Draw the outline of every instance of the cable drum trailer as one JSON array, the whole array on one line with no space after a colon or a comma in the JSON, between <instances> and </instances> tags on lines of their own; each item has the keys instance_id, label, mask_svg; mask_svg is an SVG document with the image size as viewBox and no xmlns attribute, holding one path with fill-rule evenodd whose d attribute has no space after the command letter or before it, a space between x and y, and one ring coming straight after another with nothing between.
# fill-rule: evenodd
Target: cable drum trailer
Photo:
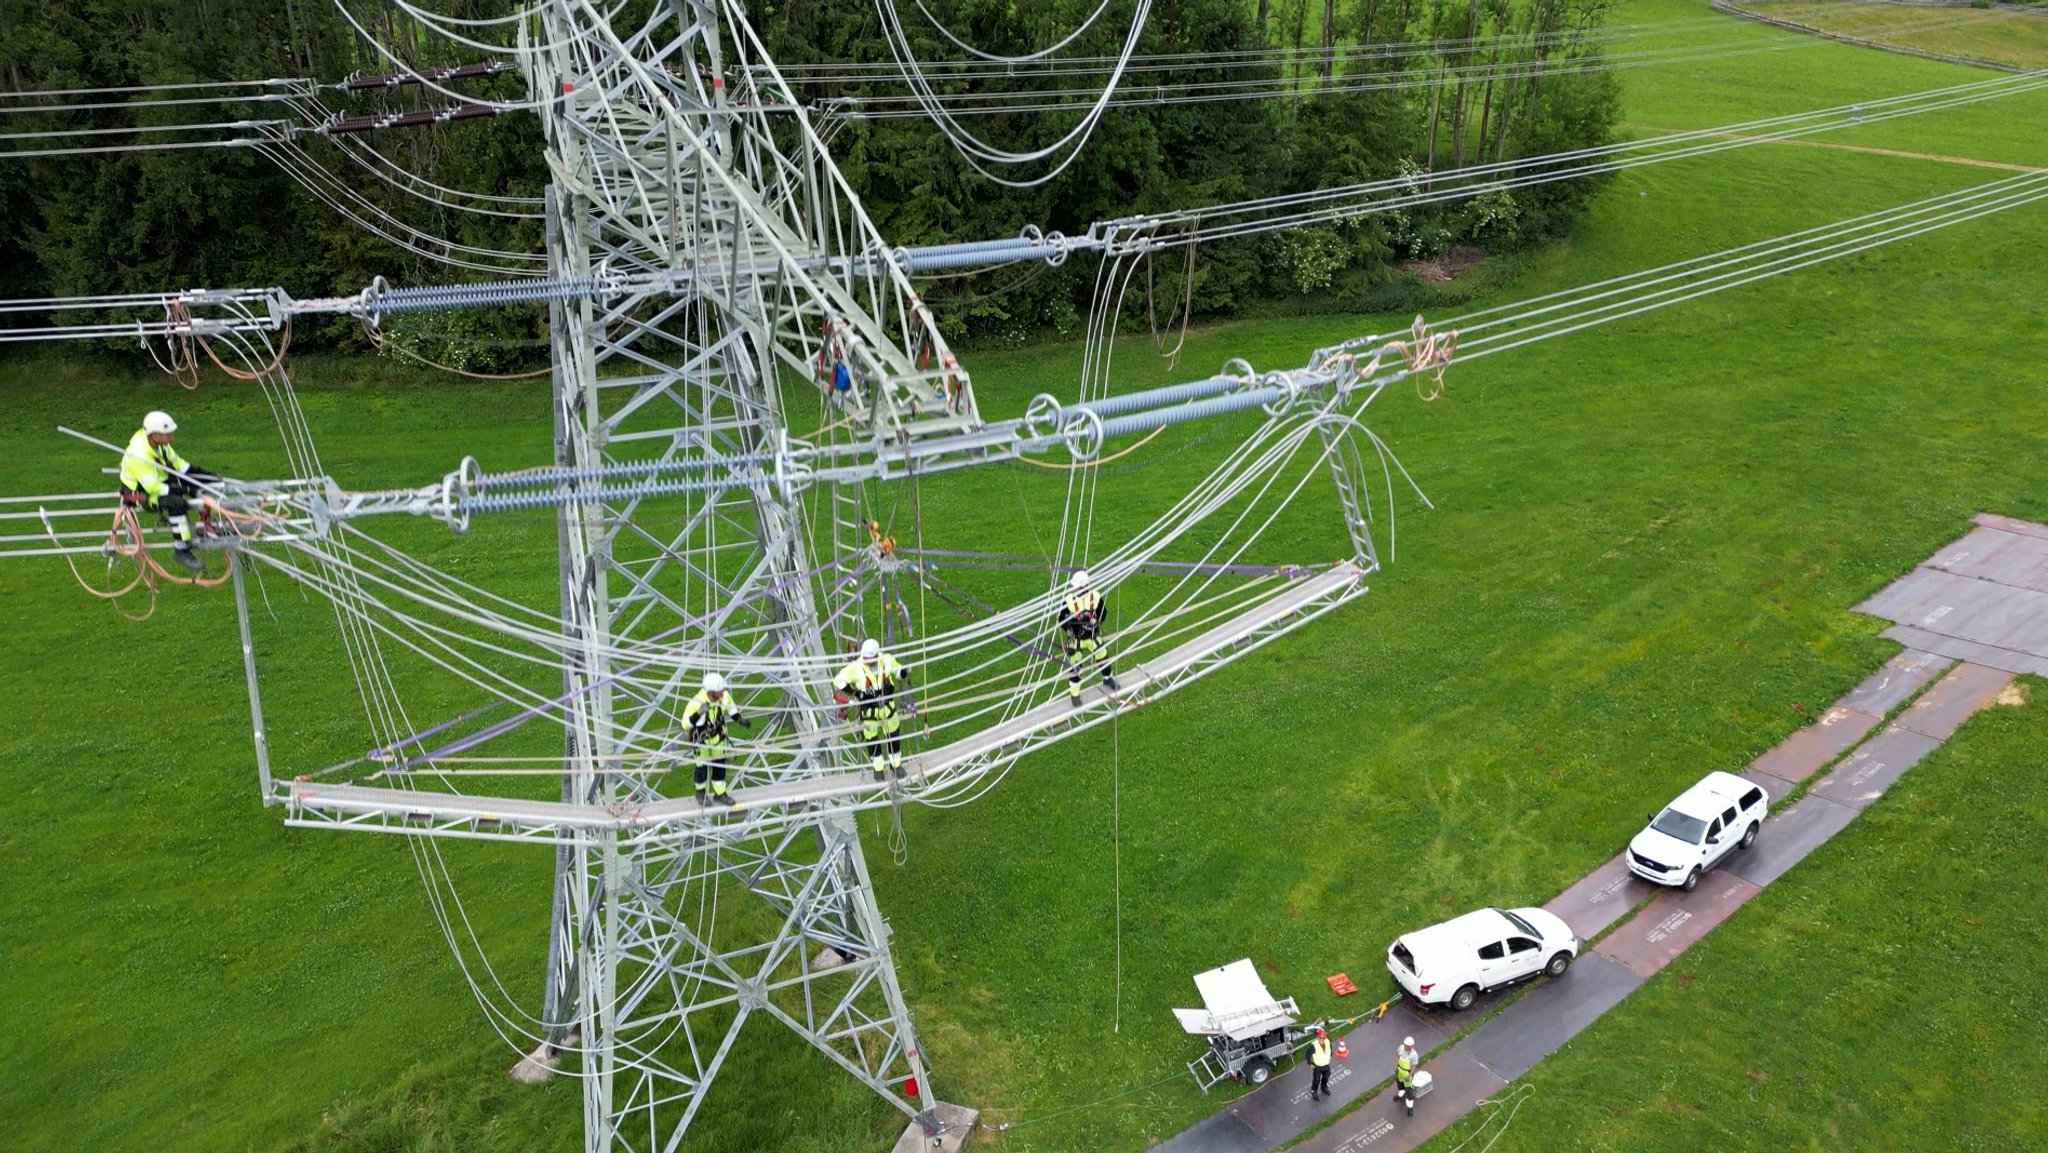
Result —
<instances>
[{"instance_id":1,"label":"cable drum trailer","mask_svg":"<svg viewBox=\"0 0 2048 1153\"><path fill-rule=\"evenodd\" d=\"M1204 1093L1228 1078L1256 1087L1271 1079L1279 1063L1293 1056L1313 1035L1313 1028L1295 1028L1299 1011L1293 998L1277 999L1271 995L1248 958L1197 974L1193 979L1204 1003L1204 1009L1174 1009L1174 1014L1187 1033L1209 1039L1203 1055L1187 1066Z\"/></svg>"},{"instance_id":2,"label":"cable drum trailer","mask_svg":"<svg viewBox=\"0 0 2048 1153\"><path fill-rule=\"evenodd\" d=\"M1293 998L1276 999L1268 991L1248 958L1194 976L1205 1008L1172 1010L1187 1033L1209 1039L1205 1053L1187 1066L1204 1093L1228 1078L1256 1087L1269 1081L1281 1063L1294 1057L1309 1045L1319 1027L1332 1034L1363 1021L1369 1024L1381 1020L1401 996L1397 994L1358 1015L1296 1027L1299 1010ZM1356 990L1341 974L1330 979L1333 990L1343 995ZM1335 1056L1346 1057L1344 1038L1337 1038ZM1426 1090L1425 1074L1417 1074L1418 1095Z\"/></svg>"}]
</instances>

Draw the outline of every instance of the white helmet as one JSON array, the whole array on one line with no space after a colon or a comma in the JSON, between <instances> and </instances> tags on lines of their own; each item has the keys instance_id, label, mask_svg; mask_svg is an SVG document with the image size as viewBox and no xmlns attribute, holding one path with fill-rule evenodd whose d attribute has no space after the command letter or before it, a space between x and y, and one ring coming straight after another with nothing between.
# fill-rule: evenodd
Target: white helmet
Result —
<instances>
[{"instance_id":1,"label":"white helmet","mask_svg":"<svg viewBox=\"0 0 2048 1153\"><path fill-rule=\"evenodd\" d=\"M865 660L872 660L879 657L881 653L881 644L876 640L871 638L864 641L860 649L860 659Z\"/></svg>"},{"instance_id":2,"label":"white helmet","mask_svg":"<svg viewBox=\"0 0 2048 1153\"><path fill-rule=\"evenodd\" d=\"M1415 1043L1411 1035L1410 1037L1404 1037L1401 1045L1405 1048L1413 1048Z\"/></svg>"},{"instance_id":3,"label":"white helmet","mask_svg":"<svg viewBox=\"0 0 2048 1153\"><path fill-rule=\"evenodd\" d=\"M150 412L144 417L143 426L146 432L152 434L173 434L176 430L176 424L169 414L160 410Z\"/></svg>"},{"instance_id":4,"label":"white helmet","mask_svg":"<svg viewBox=\"0 0 2048 1153\"><path fill-rule=\"evenodd\" d=\"M1074 572L1070 581L1070 588L1076 592L1086 589L1090 582L1090 575L1085 569Z\"/></svg>"},{"instance_id":5,"label":"white helmet","mask_svg":"<svg viewBox=\"0 0 2048 1153\"><path fill-rule=\"evenodd\" d=\"M703 676L702 688L708 692L720 693L725 691L727 687L726 679L720 674L715 672L708 672Z\"/></svg>"}]
</instances>

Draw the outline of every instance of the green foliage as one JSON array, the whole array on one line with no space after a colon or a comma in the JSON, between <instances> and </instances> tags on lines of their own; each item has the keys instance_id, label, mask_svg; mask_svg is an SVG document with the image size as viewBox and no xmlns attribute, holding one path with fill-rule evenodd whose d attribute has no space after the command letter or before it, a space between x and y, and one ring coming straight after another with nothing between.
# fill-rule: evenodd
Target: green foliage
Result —
<instances>
[{"instance_id":1,"label":"green foliage","mask_svg":"<svg viewBox=\"0 0 2048 1153\"><path fill-rule=\"evenodd\" d=\"M302 298L358 290L380 274L399 284L473 277L371 233L306 191L271 159L251 148L195 148L8 161L0 165L0 193L11 208L0 221L0 259L0 289L12 296L69 296L193 287L282 286ZM399 68L363 41L334 6L319 0L83 0L79 3L11 7L0 19L0 75L13 90L37 90L307 77L330 83L354 73L386 74ZM438 184L506 196L538 196L546 177L535 118L515 115L337 143L315 138L302 143L311 164L356 193L352 211L402 240L404 227L445 235L457 243L516 251L537 248L537 225L431 207L354 164L340 150L375 147L391 163ZM186 91L92 97L109 109L9 116L9 129L53 131L280 119L291 112L275 85L257 99L201 100L215 93ZM385 7L370 18L371 28L419 66L466 62L476 53L419 33ZM412 87L359 95L319 94L326 108L354 116L454 104L454 97ZM339 322L296 333L302 347L362 340L353 325ZM479 97L503 99L520 95L520 81L508 74L463 88ZM498 339L534 335L532 315L492 317ZM224 138L225 133L184 131L146 137L172 143ZM126 140L119 136L60 138L33 145L108 144ZM467 8L482 18L512 9L513 3L484 0Z\"/></svg>"},{"instance_id":2,"label":"green foliage","mask_svg":"<svg viewBox=\"0 0 2048 1153\"><path fill-rule=\"evenodd\" d=\"M1099 221L1385 179L1405 163L1443 170L1605 140L1617 111L1601 75L1519 73L1584 56L1602 8L1593 0L1376 0L1343 6L1325 38L1409 44L1455 33L1470 44L1347 62L1325 78L1315 68L1237 67L1224 62L1269 40L1243 0L1157 0L1137 51L1212 54L1187 66L1126 80L1128 86L1250 81L1283 84L1286 98L1119 106L1107 114L1079 159L1043 188L992 191L925 118L832 121L833 101L903 95L901 78L800 86L849 181L891 243L912 245L1015 235L1027 225L1074 234ZM311 163L349 190L349 210L381 231L377 236L310 193L255 149L185 149L0 164L0 196L17 208L0 221L0 291L10 296L81 295L194 286L280 285L300 297L355 292L380 274L395 284L497 277L428 260L409 229L480 249L536 251L536 225L425 204L351 162L341 150L373 148L388 162L438 184L500 196L537 197L548 180L537 119L523 113L429 129L303 142ZM395 66L331 5L314 0L85 0L0 12L0 75L15 90L394 72ZM1423 212L1404 233L1370 216L1334 223L1295 239L1226 241L1202 247L1191 281L1178 259L1165 259L1126 300L1127 318L1225 315L1262 300L1301 296L1355 302L1385 280L1390 260L1432 254L1455 240L1503 250L1554 236L1582 211L1590 190L1530 193L1513 228L1474 225L1455 204ZM1000 270L934 284L929 298L955 340L1000 345L1078 331L1096 282L1093 260L1052 269ZM787 65L893 61L871 6L760 0L750 6L772 57ZM444 324L438 337L403 325L396 339L448 363L499 370L536 360L540 313L495 311ZM1095 0L1022 5L965 0L941 8L954 29L990 51L1032 51L1074 26ZM277 102L240 101L13 117L22 130L167 124L281 116ZM382 5L366 16L370 32L418 66L468 62L475 56ZM1043 145L1067 130L1069 114L1022 113L968 118L968 128L1007 148ZM415 87L321 99L350 116L448 106L451 96ZM1114 55L1126 30L1113 17L1088 30L1068 55ZM362 343L353 324L331 321L296 333L300 347ZM952 60L962 54L920 20L907 21L921 60ZM1516 77L1415 85L1415 75L1520 65ZM1045 81L939 79L941 91L1034 91ZM502 100L522 94L511 74L462 89ZM476 20L517 10L516 0L475 0L463 12ZM1296 2L1280 18L1303 37L1309 6ZM1055 79L1054 84L1085 91L1099 76Z\"/></svg>"},{"instance_id":3,"label":"green foliage","mask_svg":"<svg viewBox=\"0 0 2048 1153\"><path fill-rule=\"evenodd\" d=\"M1192 66L1143 76L1145 85L1263 81L1283 84L1287 99L1125 106L1108 114L1085 152L1049 185L994 195L924 120L851 120L832 138L851 184L893 243L925 244L1014 234L1028 224L1072 233L1104 220L1386 179L1403 171L1441 170L1607 141L1619 111L1598 70L1580 73L1606 5L1595 0L1499 0L1480 9L1448 0L1344 5L1329 38L1411 46L1386 56L1350 60L1325 78L1314 68ZM1386 281L1390 260L1438 255L1453 242L1479 243L1500 252L1556 236L1582 211L1590 191L1517 203L1511 221L1497 202L1478 223L1457 204L1429 208L1402 222L1369 215L1276 237L1222 242L1201 248L1191 293L1177 258L1162 259L1126 299L1126 320L1143 323L1190 307L1197 317L1231 313L1265 300L1303 296L1354 305ZM966 278L931 294L950 336L965 343L1011 348L1034 332L1068 333L1094 291L1093 263L1080 262L1023 279L1009 269ZM871 15L851 8L787 3L756 6L771 54L788 64L892 60ZM1240 0L1161 0L1137 51L1240 53L1270 41ZM1074 25L1094 4L1065 0L1045 5L959 4L951 26L993 51L1029 51ZM966 118L968 130L1016 150L1050 141L1067 119L1014 115ZM1124 31L1106 20L1070 49L1075 55L1114 55ZM921 60L955 59L961 53L918 21L906 21ZM831 86L822 95L854 102L902 93L901 84L868 82ZM1413 78L1437 70L1503 69L1505 76L1419 85ZM1276 19L1298 41L1306 34L1307 5L1282 5ZM976 82L975 92L1027 91L1032 85L1009 79ZM1424 49L1454 24L1464 47ZM961 81L935 80L940 92L964 91Z\"/></svg>"}]
</instances>

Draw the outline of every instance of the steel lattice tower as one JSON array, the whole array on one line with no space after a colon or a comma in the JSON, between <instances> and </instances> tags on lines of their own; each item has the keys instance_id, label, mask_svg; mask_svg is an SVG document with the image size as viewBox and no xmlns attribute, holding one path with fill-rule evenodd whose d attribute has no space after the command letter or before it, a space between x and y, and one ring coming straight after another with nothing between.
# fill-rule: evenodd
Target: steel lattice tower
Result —
<instances>
[{"instance_id":1,"label":"steel lattice tower","mask_svg":"<svg viewBox=\"0 0 2048 1153\"><path fill-rule=\"evenodd\" d=\"M858 432L898 439L977 425L967 381L802 114L769 83L771 65L736 7L663 0L636 33L620 35L594 4L550 0L535 25L530 88L553 102L542 111L555 181L547 214L551 276L598 282L597 295L552 305L556 464L578 470L698 457L761 461L787 442L780 384L827 361L850 369L838 402ZM742 1026L757 1013L778 1020L904 1111L928 1116L933 1105L851 812L838 812L747 837L705 826L702 835L651 843L614 830L559 848L547 1015L558 1042L581 1049L589 1149L675 1149ZM752 780L818 776L832 767L831 700L788 667L828 660L812 546L793 491L762 467L752 481L693 495L685 517L652 516L640 499L609 500L594 482L559 514L563 628L582 655L565 666L564 694L573 702L563 800L608 805L656 799L649 781L616 770L621 743L670 730L694 683L649 698L620 691L606 655L618 641L654 639L778 691L777 720L797 737L798 756L744 766ZM705 939L673 905L694 879L736 878L774 910L773 931L736 945ZM608 281L638 273L667 273L682 289L604 292ZM920 371L913 348L938 370Z\"/></svg>"}]
</instances>

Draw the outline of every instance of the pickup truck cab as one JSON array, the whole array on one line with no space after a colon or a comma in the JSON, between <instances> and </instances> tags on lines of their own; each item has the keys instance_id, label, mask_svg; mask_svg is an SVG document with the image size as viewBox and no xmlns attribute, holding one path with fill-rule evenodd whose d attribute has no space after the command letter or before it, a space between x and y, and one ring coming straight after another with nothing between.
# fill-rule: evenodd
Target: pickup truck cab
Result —
<instances>
[{"instance_id":1,"label":"pickup truck cab","mask_svg":"<svg viewBox=\"0 0 2048 1153\"><path fill-rule=\"evenodd\" d=\"M1481 993L1546 974L1560 978L1568 969L1583 944L1560 918L1540 908L1501 909L1488 907L1400 937L1388 948L1387 969L1410 998L1425 1004L1444 1004L1459 1012L1470 1007Z\"/></svg>"},{"instance_id":2,"label":"pickup truck cab","mask_svg":"<svg viewBox=\"0 0 2048 1153\"><path fill-rule=\"evenodd\" d=\"M1692 891L1702 875L1736 850L1749 848L1755 841L1769 806L1769 797L1763 788L1737 775L1713 771L1649 819L1647 826L1632 839L1625 857L1630 871L1648 881Z\"/></svg>"}]
</instances>

